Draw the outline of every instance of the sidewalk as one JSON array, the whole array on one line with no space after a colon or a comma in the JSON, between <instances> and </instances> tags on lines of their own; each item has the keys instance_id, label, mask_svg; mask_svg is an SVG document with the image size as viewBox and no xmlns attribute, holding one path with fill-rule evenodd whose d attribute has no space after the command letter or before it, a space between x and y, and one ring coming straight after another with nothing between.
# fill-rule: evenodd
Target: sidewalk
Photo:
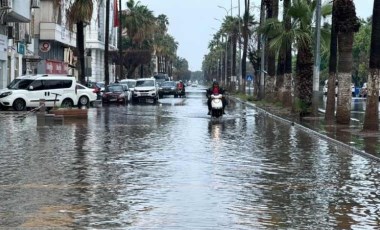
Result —
<instances>
[{"instance_id":1,"label":"sidewalk","mask_svg":"<svg viewBox=\"0 0 380 230\"><path fill-rule=\"evenodd\" d=\"M300 119L299 116L291 113L290 108L284 108L271 104L258 104L237 99L239 101L247 104L261 111L266 113L273 118L289 124L327 141L331 142L346 149L350 152L362 155L373 160L380 161L380 132L362 132L362 125L363 121L353 118L350 125L340 125L336 124L332 125L328 125L325 123L323 110L321 110L318 117L307 117Z\"/></svg>"}]
</instances>

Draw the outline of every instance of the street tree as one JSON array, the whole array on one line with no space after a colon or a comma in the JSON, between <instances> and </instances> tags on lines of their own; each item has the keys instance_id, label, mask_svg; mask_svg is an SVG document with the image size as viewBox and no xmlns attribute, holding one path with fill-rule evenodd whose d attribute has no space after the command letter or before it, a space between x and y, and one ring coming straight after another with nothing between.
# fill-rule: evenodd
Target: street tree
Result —
<instances>
[{"instance_id":1,"label":"street tree","mask_svg":"<svg viewBox=\"0 0 380 230\"><path fill-rule=\"evenodd\" d=\"M367 86L368 90L367 97L366 108L364 121L363 130L367 131L378 131L379 127L379 113L378 109L379 105L379 89L380 67L380 46L379 42L380 38L380 0L375 0L374 3L373 10L372 29L371 38L370 61L369 65L370 73L368 77Z\"/></svg>"},{"instance_id":2,"label":"street tree","mask_svg":"<svg viewBox=\"0 0 380 230\"><path fill-rule=\"evenodd\" d=\"M359 20L356 15L355 6L352 0L336 0L336 8L334 9L334 13L336 17L336 27L338 43L338 74L337 72L338 84L337 106L336 115L336 120L338 124L350 124L351 106L351 102L352 98L351 93L351 87L352 65L353 63L352 52L354 33L357 32L360 26Z\"/></svg>"},{"instance_id":3,"label":"street tree","mask_svg":"<svg viewBox=\"0 0 380 230\"><path fill-rule=\"evenodd\" d=\"M79 68L78 70L80 83L85 84L86 82L85 72L84 43L84 26L90 22L93 12L93 0L75 0L69 7L67 11L67 17L70 29L72 30L75 23L77 32L77 38L76 42L79 59Z\"/></svg>"}]
</instances>

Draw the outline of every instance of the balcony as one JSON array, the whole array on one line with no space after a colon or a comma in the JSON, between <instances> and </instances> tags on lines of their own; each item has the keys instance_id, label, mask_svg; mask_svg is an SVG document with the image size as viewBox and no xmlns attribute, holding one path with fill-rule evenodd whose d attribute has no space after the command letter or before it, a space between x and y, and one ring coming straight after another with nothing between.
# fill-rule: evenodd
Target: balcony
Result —
<instances>
[{"instance_id":1,"label":"balcony","mask_svg":"<svg viewBox=\"0 0 380 230\"><path fill-rule=\"evenodd\" d=\"M4 16L2 23L7 22L13 22L26 23L30 22L31 18L30 3L30 1L20 0L0 0L1 6L0 10Z\"/></svg>"},{"instance_id":2,"label":"balcony","mask_svg":"<svg viewBox=\"0 0 380 230\"><path fill-rule=\"evenodd\" d=\"M51 22L41 22L40 25L40 40L54 40L71 47L76 47L76 33L72 32L68 30L64 27L58 24Z\"/></svg>"}]
</instances>

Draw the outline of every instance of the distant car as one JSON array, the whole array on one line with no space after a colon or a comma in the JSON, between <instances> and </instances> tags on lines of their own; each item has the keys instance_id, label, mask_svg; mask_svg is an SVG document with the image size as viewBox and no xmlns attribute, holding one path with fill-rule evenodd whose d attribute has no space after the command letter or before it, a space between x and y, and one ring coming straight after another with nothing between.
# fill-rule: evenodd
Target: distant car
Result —
<instances>
[{"instance_id":1,"label":"distant car","mask_svg":"<svg viewBox=\"0 0 380 230\"><path fill-rule=\"evenodd\" d=\"M123 84L122 82L118 82L116 83L112 83L109 85L123 85L125 91L127 102L130 102L132 98L132 92L128 86L129 85L125 83Z\"/></svg>"},{"instance_id":2,"label":"distant car","mask_svg":"<svg viewBox=\"0 0 380 230\"><path fill-rule=\"evenodd\" d=\"M121 84L128 85L129 90L132 92L133 92L136 85L136 80L134 79L124 79L118 82Z\"/></svg>"},{"instance_id":3,"label":"distant car","mask_svg":"<svg viewBox=\"0 0 380 230\"><path fill-rule=\"evenodd\" d=\"M367 97L367 83L363 83L363 85L359 92L359 97Z\"/></svg>"},{"instance_id":4,"label":"distant car","mask_svg":"<svg viewBox=\"0 0 380 230\"><path fill-rule=\"evenodd\" d=\"M132 98L132 102L148 101L152 100L155 104L158 100L158 86L156 82L155 78L141 78L136 80L136 85L133 92Z\"/></svg>"},{"instance_id":5,"label":"distant car","mask_svg":"<svg viewBox=\"0 0 380 230\"><path fill-rule=\"evenodd\" d=\"M97 100L97 96L96 91L95 89L92 89L78 83L77 83L76 87L78 100L78 107L80 107L84 106L89 107L93 102Z\"/></svg>"},{"instance_id":6,"label":"distant car","mask_svg":"<svg viewBox=\"0 0 380 230\"><path fill-rule=\"evenodd\" d=\"M355 84L353 83L351 83L351 91L352 97L356 97L355 86Z\"/></svg>"},{"instance_id":7,"label":"distant car","mask_svg":"<svg viewBox=\"0 0 380 230\"><path fill-rule=\"evenodd\" d=\"M158 90L159 98L163 98L166 95L174 95L175 98L177 93L176 86L176 82L172 81L164 81L166 82L162 82Z\"/></svg>"},{"instance_id":8,"label":"distant car","mask_svg":"<svg viewBox=\"0 0 380 230\"><path fill-rule=\"evenodd\" d=\"M120 84L111 84L106 87L102 96L102 103L106 104L111 103L113 103L126 104L127 100L127 94L128 90L127 89L124 85Z\"/></svg>"},{"instance_id":9,"label":"distant car","mask_svg":"<svg viewBox=\"0 0 380 230\"><path fill-rule=\"evenodd\" d=\"M153 76L155 78L156 82L159 86L164 82L167 81L171 80L170 79L169 75L165 73L158 73Z\"/></svg>"}]
</instances>

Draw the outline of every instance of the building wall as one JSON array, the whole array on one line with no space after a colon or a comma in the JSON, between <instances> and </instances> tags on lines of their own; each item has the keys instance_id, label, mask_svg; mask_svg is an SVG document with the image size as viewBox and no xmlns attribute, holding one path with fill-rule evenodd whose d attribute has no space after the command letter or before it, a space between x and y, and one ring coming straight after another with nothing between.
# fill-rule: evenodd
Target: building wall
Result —
<instances>
[{"instance_id":1,"label":"building wall","mask_svg":"<svg viewBox=\"0 0 380 230\"><path fill-rule=\"evenodd\" d=\"M105 1L100 1L94 4L93 15L89 25L86 28L86 48L87 52L91 57L91 76L87 76L93 81L104 81L105 70L104 66L105 38L105 18L106 12L105 5ZM113 26L113 18L114 2L115 1L111 0L110 8L109 47L109 51L113 51L117 50L117 28ZM113 64L111 63L109 66L109 70L110 82L115 81L115 76ZM110 56L109 61L113 60Z\"/></svg>"}]
</instances>

